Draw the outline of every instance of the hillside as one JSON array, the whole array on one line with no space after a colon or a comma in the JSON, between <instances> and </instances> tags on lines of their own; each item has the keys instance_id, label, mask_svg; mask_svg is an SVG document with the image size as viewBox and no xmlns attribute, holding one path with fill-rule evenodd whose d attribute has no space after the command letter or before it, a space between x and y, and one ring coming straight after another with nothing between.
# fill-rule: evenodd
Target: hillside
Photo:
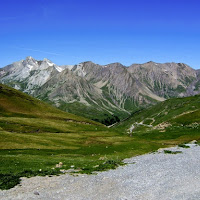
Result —
<instances>
[{"instance_id":1,"label":"hillside","mask_svg":"<svg viewBox=\"0 0 200 200\"><path fill-rule=\"evenodd\" d=\"M100 124L85 118L61 111L41 101L21 92L2 84L0 84L0 113L1 117L21 117L30 118L37 119L35 118L48 119L52 119L64 121L72 121L75 123L86 123L96 125L100 125Z\"/></svg>"},{"instance_id":2,"label":"hillside","mask_svg":"<svg viewBox=\"0 0 200 200\"><path fill-rule=\"evenodd\" d=\"M62 110L89 118L98 121L102 122L109 117L117 116L121 119L128 117L132 113L139 109L173 97L181 97L195 95L200 93L200 89L199 84L200 80L199 71L194 69L183 63L162 63L149 62L142 64L134 64L128 67L118 63L113 63L105 65L96 64L90 61L80 63L76 65L69 65L59 66L47 59L39 61L31 57L28 57L24 60L19 61L0 69L0 82L31 95L37 98L49 103Z\"/></svg>"},{"instance_id":3,"label":"hillside","mask_svg":"<svg viewBox=\"0 0 200 200\"><path fill-rule=\"evenodd\" d=\"M135 113L127 120L118 124L113 128L121 131L127 134L134 135L139 135L145 133L143 136L147 138L151 137L155 139L160 138L166 139L167 138L174 138L178 139L180 137L184 138L184 136L189 137L188 133L192 137L200 131L200 94L195 96L182 98L175 98L167 100L149 108L141 110Z\"/></svg>"},{"instance_id":4,"label":"hillside","mask_svg":"<svg viewBox=\"0 0 200 200\"><path fill-rule=\"evenodd\" d=\"M69 169L72 171L76 170L82 173L88 173L95 171L103 170L117 167L122 158L129 157L135 154L130 147L133 141L130 138L110 129L99 123L71 114L61 111L26 94L1 84L0 87L0 160L1 164L0 169L0 189L7 189L16 185L20 181L19 178L23 176L28 177L38 175L48 175L61 173L60 168L56 168L56 164L62 162L61 169L65 170ZM142 147L141 153L148 152L151 145ZM155 144L150 148L156 148Z\"/></svg>"},{"instance_id":5,"label":"hillside","mask_svg":"<svg viewBox=\"0 0 200 200\"><path fill-rule=\"evenodd\" d=\"M8 189L14 186L20 182L20 177L29 177L39 175L50 175L62 173L69 169L71 172L88 173L95 171L100 171L112 168L116 168L120 164L122 159L154 151L162 147L166 147L175 145L193 140L200 140L200 134L199 127L200 119L199 114L200 100L200 96L191 97L168 100L150 108L137 113L131 118L126 121L122 122L113 128L108 128L103 125L81 117L61 111L28 95L1 84L0 87L0 163L0 189ZM134 124L135 128L132 133L132 137L126 131ZM147 127L152 125L154 127Z\"/></svg>"}]
</instances>

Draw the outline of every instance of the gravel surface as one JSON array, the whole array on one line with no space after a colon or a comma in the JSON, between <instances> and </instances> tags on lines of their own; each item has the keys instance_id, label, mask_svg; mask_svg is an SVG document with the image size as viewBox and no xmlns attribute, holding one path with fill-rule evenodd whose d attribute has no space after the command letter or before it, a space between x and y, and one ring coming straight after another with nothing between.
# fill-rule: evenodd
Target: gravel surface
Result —
<instances>
[{"instance_id":1,"label":"gravel surface","mask_svg":"<svg viewBox=\"0 0 200 200\"><path fill-rule=\"evenodd\" d=\"M67 174L59 176L47 177L43 177L23 178L20 187L19 185L9 190L0 191L0 199L3 200L33 200L37 199L44 200L94 200L158 200L196 200L200 199L200 146L191 143L189 149L174 147L169 149L173 151L182 151L182 153L174 154L165 154L162 149L157 153L143 155L124 160L129 164L120 167L115 170L111 170L99 173L96 175L82 175L74 176Z\"/></svg>"}]
</instances>

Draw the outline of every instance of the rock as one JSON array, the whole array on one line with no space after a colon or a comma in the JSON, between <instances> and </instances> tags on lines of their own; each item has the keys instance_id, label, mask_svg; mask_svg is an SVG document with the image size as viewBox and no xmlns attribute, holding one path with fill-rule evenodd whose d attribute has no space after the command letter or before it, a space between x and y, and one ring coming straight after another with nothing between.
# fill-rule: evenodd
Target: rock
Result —
<instances>
[{"instance_id":1,"label":"rock","mask_svg":"<svg viewBox=\"0 0 200 200\"><path fill-rule=\"evenodd\" d=\"M56 168L60 168L60 165L58 164L56 164Z\"/></svg>"},{"instance_id":2,"label":"rock","mask_svg":"<svg viewBox=\"0 0 200 200\"><path fill-rule=\"evenodd\" d=\"M56 164L56 168L62 168L63 164L62 162L59 162L59 164Z\"/></svg>"},{"instance_id":3,"label":"rock","mask_svg":"<svg viewBox=\"0 0 200 200\"><path fill-rule=\"evenodd\" d=\"M34 193L35 195L39 195L39 194L36 190Z\"/></svg>"},{"instance_id":4,"label":"rock","mask_svg":"<svg viewBox=\"0 0 200 200\"><path fill-rule=\"evenodd\" d=\"M188 143L190 144L197 144L197 142L198 141L194 140L190 142Z\"/></svg>"}]
</instances>

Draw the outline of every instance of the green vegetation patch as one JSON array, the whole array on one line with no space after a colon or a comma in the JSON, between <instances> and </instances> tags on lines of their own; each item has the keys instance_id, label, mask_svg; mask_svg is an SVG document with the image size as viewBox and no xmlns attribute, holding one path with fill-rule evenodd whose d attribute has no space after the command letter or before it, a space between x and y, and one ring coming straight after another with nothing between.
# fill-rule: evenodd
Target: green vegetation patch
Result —
<instances>
[{"instance_id":1,"label":"green vegetation patch","mask_svg":"<svg viewBox=\"0 0 200 200\"><path fill-rule=\"evenodd\" d=\"M176 151L164 150L164 153L167 154L178 154L183 152L181 151Z\"/></svg>"},{"instance_id":2,"label":"green vegetation patch","mask_svg":"<svg viewBox=\"0 0 200 200\"><path fill-rule=\"evenodd\" d=\"M178 146L182 148L189 148L191 147L185 144L179 144Z\"/></svg>"}]
</instances>

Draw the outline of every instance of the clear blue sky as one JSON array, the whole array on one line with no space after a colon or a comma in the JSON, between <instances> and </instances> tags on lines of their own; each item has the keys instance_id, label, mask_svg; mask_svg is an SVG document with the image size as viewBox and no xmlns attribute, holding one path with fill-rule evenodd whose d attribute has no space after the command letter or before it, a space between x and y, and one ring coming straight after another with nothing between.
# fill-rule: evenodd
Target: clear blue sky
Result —
<instances>
[{"instance_id":1,"label":"clear blue sky","mask_svg":"<svg viewBox=\"0 0 200 200\"><path fill-rule=\"evenodd\" d=\"M200 0L0 0L0 67L22 59L29 55L37 59L42 59L45 57L60 65L67 64L75 64L84 61L90 60L96 63L105 64L115 62L120 62L127 66L133 63L143 63L151 60L157 62L183 62L189 64L192 68L200 69Z\"/></svg>"}]
</instances>

